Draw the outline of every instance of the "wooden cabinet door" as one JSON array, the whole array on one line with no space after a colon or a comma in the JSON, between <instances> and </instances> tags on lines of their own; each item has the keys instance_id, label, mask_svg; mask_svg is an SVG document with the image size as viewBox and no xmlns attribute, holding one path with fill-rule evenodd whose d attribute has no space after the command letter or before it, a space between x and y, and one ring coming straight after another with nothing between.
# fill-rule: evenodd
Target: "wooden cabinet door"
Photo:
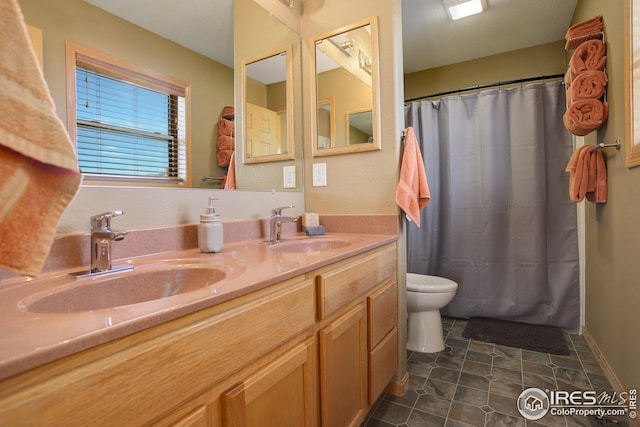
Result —
<instances>
[{"instance_id":1,"label":"wooden cabinet door","mask_svg":"<svg viewBox=\"0 0 640 427\"><path fill-rule=\"evenodd\" d=\"M221 398L222 422L224 427L312 427L317 426L315 363L315 347L313 339L299 345L275 361L262 368L255 374L224 392Z\"/></svg>"},{"instance_id":2,"label":"wooden cabinet door","mask_svg":"<svg viewBox=\"0 0 640 427\"><path fill-rule=\"evenodd\" d=\"M337 427L358 426L366 416L367 404L366 400L367 378L366 310L365 304L359 304L331 323L319 333L320 357L320 388L321 426L326 427Z\"/></svg>"}]
</instances>

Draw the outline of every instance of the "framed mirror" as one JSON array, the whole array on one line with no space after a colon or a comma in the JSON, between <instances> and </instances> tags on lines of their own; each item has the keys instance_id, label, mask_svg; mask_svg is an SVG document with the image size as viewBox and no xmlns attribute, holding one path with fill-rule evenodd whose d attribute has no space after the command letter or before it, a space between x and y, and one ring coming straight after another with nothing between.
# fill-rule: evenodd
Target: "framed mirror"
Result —
<instances>
[{"instance_id":1,"label":"framed mirror","mask_svg":"<svg viewBox=\"0 0 640 427\"><path fill-rule=\"evenodd\" d=\"M311 87L316 89L311 98L315 106L316 115L311 117L312 141L312 153L313 157L377 150L381 149L378 113L379 109L378 90L378 40L377 19L373 17L318 36L313 39L311 45L315 47L315 53L312 57ZM327 140L327 111L331 111L330 117L335 125L329 140ZM328 110L327 99L332 99L333 105Z\"/></svg>"},{"instance_id":2,"label":"framed mirror","mask_svg":"<svg viewBox=\"0 0 640 427\"><path fill-rule=\"evenodd\" d=\"M293 159L293 97L291 61L291 47L287 46L242 62L242 88L244 107L244 139L243 160L244 164L259 163Z\"/></svg>"}]
</instances>

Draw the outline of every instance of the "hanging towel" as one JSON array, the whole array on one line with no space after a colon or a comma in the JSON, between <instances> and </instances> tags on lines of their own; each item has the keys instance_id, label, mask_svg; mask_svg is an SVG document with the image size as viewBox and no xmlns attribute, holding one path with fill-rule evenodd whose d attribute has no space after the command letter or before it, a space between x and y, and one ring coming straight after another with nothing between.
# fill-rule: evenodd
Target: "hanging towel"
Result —
<instances>
[{"instance_id":1,"label":"hanging towel","mask_svg":"<svg viewBox=\"0 0 640 427\"><path fill-rule=\"evenodd\" d=\"M224 185L225 190L236 190L235 158L235 150L230 157L230 161L228 171Z\"/></svg>"},{"instance_id":2,"label":"hanging towel","mask_svg":"<svg viewBox=\"0 0 640 427\"><path fill-rule=\"evenodd\" d=\"M565 171L570 173L569 184L569 196L571 201L578 202L582 201L586 197L590 201L598 203L603 203L607 201L608 196L606 167L603 154L599 148L593 145L585 145L574 152L567 165Z\"/></svg>"},{"instance_id":3,"label":"hanging towel","mask_svg":"<svg viewBox=\"0 0 640 427\"><path fill-rule=\"evenodd\" d=\"M410 127L405 130L405 139L404 150L400 172L400 179L396 191L396 203L401 207L408 217L420 228L420 209L424 208L429 202L431 198L421 153L413 128Z\"/></svg>"},{"instance_id":4,"label":"hanging towel","mask_svg":"<svg viewBox=\"0 0 640 427\"><path fill-rule=\"evenodd\" d=\"M55 107L30 43L26 27L17 0L1 0L0 5L0 91L2 95L0 109L0 266L22 274L33 276L40 272L50 248L60 217L77 192L81 177L73 147L65 128L55 113Z\"/></svg>"}]
</instances>

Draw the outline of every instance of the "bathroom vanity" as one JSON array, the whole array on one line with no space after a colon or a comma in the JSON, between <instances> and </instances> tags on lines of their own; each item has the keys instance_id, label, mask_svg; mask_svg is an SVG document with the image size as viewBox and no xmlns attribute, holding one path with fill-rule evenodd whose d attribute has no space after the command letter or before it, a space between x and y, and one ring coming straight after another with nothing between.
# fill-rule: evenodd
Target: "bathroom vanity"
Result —
<instances>
[{"instance_id":1,"label":"bathroom vanity","mask_svg":"<svg viewBox=\"0 0 640 427\"><path fill-rule=\"evenodd\" d=\"M201 290L112 310L104 308L66 313L28 312L29 299L15 290L18 286L0 292L3 306L10 296L21 299L23 313L15 316L13 328L31 325L37 329L50 324L51 336L15 337L2 345L13 345L13 357L4 350L0 362L0 425L19 425L234 426L358 426L397 371L398 355L396 235L345 235L341 236L318 236L325 241L297 237L279 246L269 246L260 241L242 242L226 245L222 253L210 258L193 250L137 262L156 264L173 260L175 266L204 263L203 259L236 262L225 278ZM144 264L133 268L144 272ZM104 325L109 317L113 325ZM340 241L342 245L325 243Z\"/></svg>"}]
</instances>

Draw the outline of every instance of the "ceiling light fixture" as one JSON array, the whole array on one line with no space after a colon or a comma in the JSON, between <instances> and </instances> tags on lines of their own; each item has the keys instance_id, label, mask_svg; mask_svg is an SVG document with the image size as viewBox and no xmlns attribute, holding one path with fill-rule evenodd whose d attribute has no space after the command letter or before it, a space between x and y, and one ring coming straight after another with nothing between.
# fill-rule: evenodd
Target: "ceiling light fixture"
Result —
<instances>
[{"instance_id":1,"label":"ceiling light fixture","mask_svg":"<svg viewBox=\"0 0 640 427\"><path fill-rule=\"evenodd\" d=\"M444 0L444 5L450 19L455 20L459 19L480 13L487 8L486 0Z\"/></svg>"}]
</instances>

